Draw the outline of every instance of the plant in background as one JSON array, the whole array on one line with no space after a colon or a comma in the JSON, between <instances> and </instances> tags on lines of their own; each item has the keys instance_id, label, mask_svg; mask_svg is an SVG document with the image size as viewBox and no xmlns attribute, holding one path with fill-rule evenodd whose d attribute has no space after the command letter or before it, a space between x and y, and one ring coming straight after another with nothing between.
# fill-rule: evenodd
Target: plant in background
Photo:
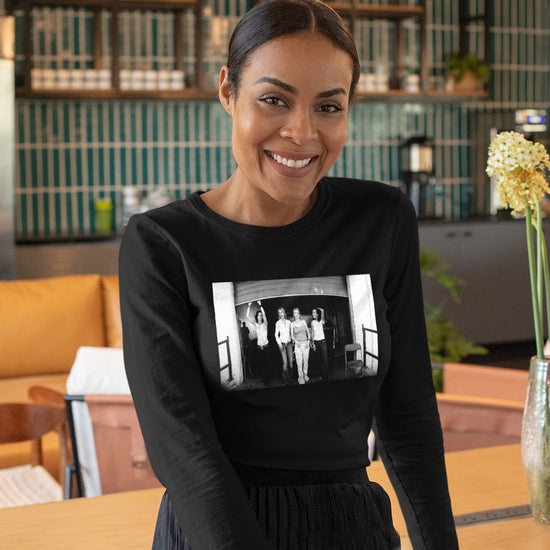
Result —
<instances>
[{"instance_id":1,"label":"plant in background","mask_svg":"<svg viewBox=\"0 0 550 550\"><path fill-rule=\"evenodd\" d=\"M512 208L514 215L525 215L526 224L528 257L535 330L537 357L544 358L543 326L543 311L546 310L547 323L550 322L550 280L546 245L542 225L541 201L545 194L550 192L550 187L544 173L550 167L549 155L542 144L529 141L522 135L516 132L511 131L498 133L490 144L487 165L487 175L496 177L498 197L502 203ZM535 239L533 233L533 227L535 231Z\"/></svg>"},{"instance_id":2,"label":"plant in background","mask_svg":"<svg viewBox=\"0 0 550 550\"><path fill-rule=\"evenodd\" d=\"M455 82L460 82L464 77L467 71L470 71L474 73L478 79L485 83L489 82L490 73L490 69L488 64L473 53L469 53L465 55L461 55L458 53L453 53L448 60L448 67L449 71L453 76Z\"/></svg>"},{"instance_id":3,"label":"plant in background","mask_svg":"<svg viewBox=\"0 0 550 550\"><path fill-rule=\"evenodd\" d=\"M544 358L544 340L543 336L545 312L547 327L550 327L550 279L547 250L542 225L541 201L550 190L545 174L550 168L549 155L542 144L529 141L522 135L516 132L500 132L490 143L486 173L496 177L498 194L502 203L511 207L515 215L525 215L529 271L537 355L531 359L528 386L522 425L521 448L523 462L530 494L531 506L535 519L542 523L550 523L550 395L549 358Z\"/></svg>"},{"instance_id":4,"label":"plant in background","mask_svg":"<svg viewBox=\"0 0 550 550\"><path fill-rule=\"evenodd\" d=\"M444 302L437 307L425 301L425 314L430 358L433 366L447 362L459 362L466 356L475 354L480 355L487 353L487 349L465 339L456 325L451 321L442 317ZM420 265L422 273L427 276L434 277L449 293L452 300L456 302L460 301L459 292L464 283L463 279L447 274L449 266L443 262L437 251L427 251L420 249ZM432 370L435 389L442 392L442 369L436 367Z\"/></svg>"}]
</instances>

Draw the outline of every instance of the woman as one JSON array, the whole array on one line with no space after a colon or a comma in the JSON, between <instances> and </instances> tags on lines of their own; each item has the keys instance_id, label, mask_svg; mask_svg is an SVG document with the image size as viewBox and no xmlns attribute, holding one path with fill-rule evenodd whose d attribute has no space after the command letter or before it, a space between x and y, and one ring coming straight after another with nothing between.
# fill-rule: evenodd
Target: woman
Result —
<instances>
[{"instance_id":1,"label":"woman","mask_svg":"<svg viewBox=\"0 0 550 550\"><path fill-rule=\"evenodd\" d=\"M281 355L282 363L282 379L284 384L289 384L290 382L293 357L293 349L291 337L291 322L287 319L284 307L278 307L278 319L275 328L275 338Z\"/></svg>"},{"instance_id":2,"label":"woman","mask_svg":"<svg viewBox=\"0 0 550 550\"><path fill-rule=\"evenodd\" d=\"M442 441L425 332L420 281L415 210L400 191L385 184L323 177L336 160L347 137L347 111L359 76L358 55L347 27L331 9L316 0L275 0L258 5L240 20L231 38L227 65L220 71L220 103L232 118L232 144L237 167L228 180L212 190L130 218L119 254L125 366L153 470L167 489L161 504L153 545L155 549L230 550L317 550L394 549L400 542L392 524L389 499L381 487L369 481L365 468L369 463L367 439L375 412L379 451L401 501L414 549L455 549L457 544L446 480ZM230 391L221 383L216 322L222 327L237 325L228 318L214 318L213 283L248 281L279 297L281 288L268 282L339 275L344 282L347 274L370 274L378 332L379 363L377 376L330 382Z\"/></svg>"},{"instance_id":3,"label":"woman","mask_svg":"<svg viewBox=\"0 0 550 550\"><path fill-rule=\"evenodd\" d=\"M308 371L310 340L310 333L305 320L301 318L301 314L299 308L293 308L293 320L291 323L291 336L294 346L294 350L298 374L298 383L303 384L309 381Z\"/></svg>"},{"instance_id":4,"label":"woman","mask_svg":"<svg viewBox=\"0 0 550 550\"><path fill-rule=\"evenodd\" d=\"M312 313L311 329L312 333L313 347L313 351L319 351L321 364L321 376L324 381L328 381L328 357L327 348L324 331L325 319L323 308L317 307L319 308L313 308Z\"/></svg>"},{"instance_id":5,"label":"woman","mask_svg":"<svg viewBox=\"0 0 550 550\"><path fill-rule=\"evenodd\" d=\"M256 312L254 318L250 316L251 303L248 303L247 312L247 318L255 328L257 337L256 341L255 370L259 370L262 374L262 378L265 385L269 382L268 337L268 324L264 309L260 301L257 301L259 308Z\"/></svg>"}]
</instances>

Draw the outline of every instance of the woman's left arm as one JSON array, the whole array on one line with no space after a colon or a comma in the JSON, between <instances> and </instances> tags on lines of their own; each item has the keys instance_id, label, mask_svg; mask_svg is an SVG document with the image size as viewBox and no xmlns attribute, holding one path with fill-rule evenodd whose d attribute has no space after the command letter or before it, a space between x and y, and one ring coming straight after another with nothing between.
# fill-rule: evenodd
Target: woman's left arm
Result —
<instances>
[{"instance_id":1,"label":"woman's left arm","mask_svg":"<svg viewBox=\"0 0 550 550\"><path fill-rule=\"evenodd\" d=\"M380 391L375 414L375 431L382 459L399 499L414 549L431 550L454 550L458 547L448 488L444 457L442 433L433 383L426 332L421 285L417 221L415 212L409 200L401 193L396 216L388 275L384 292L388 305L388 318L391 336L391 361Z\"/></svg>"}]
</instances>

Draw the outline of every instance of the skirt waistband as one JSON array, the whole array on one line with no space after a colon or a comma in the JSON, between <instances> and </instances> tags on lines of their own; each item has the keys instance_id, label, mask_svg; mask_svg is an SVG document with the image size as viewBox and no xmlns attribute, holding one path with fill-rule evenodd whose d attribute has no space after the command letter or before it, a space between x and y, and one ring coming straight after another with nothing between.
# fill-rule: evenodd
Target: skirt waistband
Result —
<instances>
[{"instance_id":1,"label":"skirt waistband","mask_svg":"<svg viewBox=\"0 0 550 550\"><path fill-rule=\"evenodd\" d=\"M243 485L248 486L258 485L269 486L288 486L337 483L356 483L365 484L369 483L367 471L365 467L334 471L319 471L297 470L277 469L246 465L240 463L232 462L234 468Z\"/></svg>"}]
</instances>

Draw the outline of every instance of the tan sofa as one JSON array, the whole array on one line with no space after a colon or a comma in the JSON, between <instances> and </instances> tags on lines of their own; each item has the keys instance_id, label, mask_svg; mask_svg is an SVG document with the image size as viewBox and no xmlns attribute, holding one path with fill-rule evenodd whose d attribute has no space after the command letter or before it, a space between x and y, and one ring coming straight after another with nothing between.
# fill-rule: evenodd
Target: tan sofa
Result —
<instances>
[{"instance_id":1,"label":"tan sofa","mask_svg":"<svg viewBox=\"0 0 550 550\"><path fill-rule=\"evenodd\" d=\"M117 276L102 276L91 274L28 280L0 281L0 316L2 323L0 334L0 402L29 402L28 389L35 385L45 386L66 394L66 381L77 351L80 346L122 347L122 337ZM0 469L26 462L30 448L26 443L1 446L0 451ZM58 440L54 433L44 438L45 466L57 478L59 461Z\"/></svg>"}]
</instances>

